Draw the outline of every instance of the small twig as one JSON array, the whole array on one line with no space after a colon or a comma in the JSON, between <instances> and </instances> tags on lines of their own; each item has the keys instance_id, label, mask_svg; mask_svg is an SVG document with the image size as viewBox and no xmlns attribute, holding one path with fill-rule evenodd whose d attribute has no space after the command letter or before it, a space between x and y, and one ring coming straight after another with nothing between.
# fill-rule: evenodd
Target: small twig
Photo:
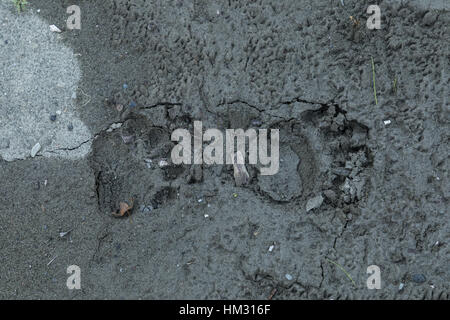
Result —
<instances>
[{"instance_id":1,"label":"small twig","mask_svg":"<svg viewBox=\"0 0 450 320\"><path fill-rule=\"evenodd\" d=\"M48 266L59 256L55 256L52 260L51 259L47 265Z\"/></svg>"},{"instance_id":2,"label":"small twig","mask_svg":"<svg viewBox=\"0 0 450 320\"><path fill-rule=\"evenodd\" d=\"M186 263L186 265L190 265L194 263L195 262L195 258L192 259Z\"/></svg>"},{"instance_id":3,"label":"small twig","mask_svg":"<svg viewBox=\"0 0 450 320\"><path fill-rule=\"evenodd\" d=\"M273 297L277 291L277 290L275 287L271 292L270 297L269 295L268 300L272 300Z\"/></svg>"},{"instance_id":4,"label":"small twig","mask_svg":"<svg viewBox=\"0 0 450 320\"><path fill-rule=\"evenodd\" d=\"M348 274L344 268L337 263L327 258L325 259L327 260L335 265L344 272L346 276L347 276L350 281L351 279L351 281L356 288L356 284L349 274Z\"/></svg>"},{"instance_id":5,"label":"small twig","mask_svg":"<svg viewBox=\"0 0 450 320\"><path fill-rule=\"evenodd\" d=\"M376 105L378 104L377 99L376 87L375 78L375 69L373 57L371 57L372 66L373 76L373 88L375 100Z\"/></svg>"},{"instance_id":6,"label":"small twig","mask_svg":"<svg viewBox=\"0 0 450 320\"><path fill-rule=\"evenodd\" d=\"M73 229L71 229L65 232L60 232L59 235L61 238L65 236L70 233Z\"/></svg>"},{"instance_id":7,"label":"small twig","mask_svg":"<svg viewBox=\"0 0 450 320\"><path fill-rule=\"evenodd\" d=\"M393 91L396 95L397 91L397 77L395 77L393 85Z\"/></svg>"}]
</instances>

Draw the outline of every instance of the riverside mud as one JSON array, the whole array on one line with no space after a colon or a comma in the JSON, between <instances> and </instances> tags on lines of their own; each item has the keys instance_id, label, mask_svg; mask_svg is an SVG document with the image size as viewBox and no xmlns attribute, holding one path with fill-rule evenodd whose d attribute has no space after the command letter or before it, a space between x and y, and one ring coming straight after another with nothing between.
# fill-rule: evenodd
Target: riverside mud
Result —
<instances>
[{"instance_id":1,"label":"riverside mud","mask_svg":"<svg viewBox=\"0 0 450 320\"><path fill-rule=\"evenodd\" d=\"M369 1L302 1L140 1L134 0L92 1L62 1L55 4L34 0L26 14L37 14L49 24L65 26L68 5L79 4L82 18L81 30L64 30L60 41L76 53L82 76L78 85L76 115L92 132L92 149L86 158L75 160L40 157L10 162L0 161L1 235L0 297L8 298L39 298L268 299L428 299L449 299L448 149L449 115L448 39L449 12L445 2L411 1L408 5L395 0L379 2L382 18L380 30L368 30L365 25ZM233 166L157 165L168 159L174 145L169 136L177 128L193 129L193 122L199 120L208 128L280 129L280 169L275 176L260 176L257 167L248 164L249 183L244 187L235 187ZM82 290L66 289L66 267L75 264L81 267ZM130 197L135 200L131 219L113 219L109 214ZM377 264L381 273L381 290L367 289L367 267ZM375 63L377 101L375 105L371 57ZM70 237L58 238L58 233L72 229ZM345 269L354 283L331 260ZM113 130L108 130L113 122L122 124ZM357 27L349 16L361 22Z\"/></svg>"}]
</instances>

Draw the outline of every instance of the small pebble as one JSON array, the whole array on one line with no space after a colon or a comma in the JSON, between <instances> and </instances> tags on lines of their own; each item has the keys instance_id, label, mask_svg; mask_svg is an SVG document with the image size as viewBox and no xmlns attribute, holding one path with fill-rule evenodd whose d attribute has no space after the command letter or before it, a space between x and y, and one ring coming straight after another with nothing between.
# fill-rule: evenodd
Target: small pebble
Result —
<instances>
[{"instance_id":1,"label":"small pebble","mask_svg":"<svg viewBox=\"0 0 450 320\"><path fill-rule=\"evenodd\" d=\"M411 278L413 282L420 284L425 282L426 281L426 277L422 274L413 274Z\"/></svg>"},{"instance_id":2,"label":"small pebble","mask_svg":"<svg viewBox=\"0 0 450 320\"><path fill-rule=\"evenodd\" d=\"M325 196L329 201L334 202L336 201L337 197L336 193L333 190L329 189L330 190L325 190L324 193Z\"/></svg>"},{"instance_id":3,"label":"small pebble","mask_svg":"<svg viewBox=\"0 0 450 320\"><path fill-rule=\"evenodd\" d=\"M151 169L152 167L152 160L150 159L144 159L144 161L148 169Z\"/></svg>"},{"instance_id":4,"label":"small pebble","mask_svg":"<svg viewBox=\"0 0 450 320\"><path fill-rule=\"evenodd\" d=\"M152 208L154 207L150 206L141 205L140 210L143 213L149 213L154 209Z\"/></svg>"},{"instance_id":5,"label":"small pebble","mask_svg":"<svg viewBox=\"0 0 450 320\"><path fill-rule=\"evenodd\" d=\"M315 197L308 200L306 206L306 210L307 212L314 209L319 208L322 204L324 199L323 199L322 195L319 195Z\"/></svg>"},{"instance_id":6,"label":"small pebble","mask_svg":"<svg viewBox=\"0 0 450 320\"><path fill-rule=\"evenodd\" d=\"M286 274L285 276L287 280L291 281L293 278L290 274Z\"/></svg>"},{"instance_id":7,"label":"small pebble","mask_svg":"<svg viewBox=\"0 0 450 320\"><path fill-rule=\"evenodd\" d=\"M251 125L254 126L261 126L262 124L261 120L257 119L255 119L251 121Z\"/></svg>"},{"instance_id":8,"label":"small pebble","mask_svg":"<svg viewBox=\"0 0 450 320\"><path fill-rule=\"evenodd\" d=\"M165 160L160 160L159 162L159 166L160 168L167 167L169 165L167 161Z\"/></svg>"},{"instance_id":9,"label":"small pebble","mask_svg":"<svg viewBox=\"0 0 450 320\"><path fill-rule=\"evenodd\" d=\"M113 130L120 128L122 125L122 123L114 123L110 125L110 128Z\"/></svg>"},{"instance_id":10,"label":"small pebble","mask_svg":"<svg viewBox=\"0 0 450 320\"><path fill-rule=\"evenodd\" d=\"M427 12L423 18L423 21L426 26L430 26L434 24L438 17L436 13L432 12Z\"/></svg>"},{"instance_id":11,"label":"small pebble","mask_svg":"<svg viewBox=\"0 0 450 320\"><path fill-rule=\"evenodd\" d=\"M51 115L50 118L51 121L56 121L57 116L55 115Z\"/></svg>"}]
</instances>

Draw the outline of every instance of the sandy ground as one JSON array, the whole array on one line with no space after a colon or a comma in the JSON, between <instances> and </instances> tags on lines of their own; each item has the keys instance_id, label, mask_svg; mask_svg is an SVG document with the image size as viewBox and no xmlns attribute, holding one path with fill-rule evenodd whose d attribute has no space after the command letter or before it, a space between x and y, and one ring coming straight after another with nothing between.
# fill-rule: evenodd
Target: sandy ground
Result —
<instances>
[{"instance_id":1,"label":"sandy ground","mask_svg":"<svg viewBox=\"0 0 450 320\"><path fill-rule=\"evenodd\" d=\"M449 151L449 40L450 10L448 1L316 1L122 0L100 1L60 1L36 0L19 15L9 1L0 2L0 215L0 299L266 299L273 294L273 299L446 299L450 298ZM280 173L263 178L256 167L249 164L250 184L244 187L235 187L232 166L171 165L160 169L159 160L170 158L172 131L178 128L192 129L194 120L202 120L205 128L275 128L280 130ZM382 29L366 29L367 6L377 3L381 7ZM67 7L74 4L81 6L81 30L66 29ZM66 268L72 264L81 268L81 290L68 290ZM370 264L381 269L381 290L369 290L366 284ZM111 215L121 201L134 200L132 215L119 220ZM372 57L376 75L377 105L374 99ZM58 25L62 33L50 33L50 24ZM307 210L315 198L314 209Z\"/></svg>"}]
</instances>

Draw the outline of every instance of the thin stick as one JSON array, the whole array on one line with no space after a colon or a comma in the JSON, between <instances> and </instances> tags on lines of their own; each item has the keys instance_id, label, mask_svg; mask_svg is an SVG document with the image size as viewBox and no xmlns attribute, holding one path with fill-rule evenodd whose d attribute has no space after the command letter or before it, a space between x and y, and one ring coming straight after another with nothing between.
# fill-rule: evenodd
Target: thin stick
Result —
<instances>
[{"instance_id":1,"label":"thin stick","mask_svg":"<svg viewBox=\"0 0 450 320\"><path fill-rule=\"evenodd\" d=\"M393 87L394 91L393 89L394 93L397 93L397 77L395 77Z\"/></svg>"},{"instance_id":2,"label":"thin stick","mask_svg":"<svg viewBox=\"0 0 450 320\"><path fill-rule=\"evenodd\" d=\"M272 300L273 297L277 291L277 290L275 287L271 292L269 298L268 296L268 300Z\"/></svg>"},{"instance_id":3,"label":"thin stick","mask_svg":"<svg viewBox=\"0 0 450 320\"><path fill-rule=\"evenodd\" d=\"M373 87L375 100L376 106L377 104L377 95L376 91L375 74L375 70L373 57L371 57L372 66L373 76Z\"/></svg>"},{"instance_id":4,"label":"thin stick","mask_svg":"<svg viewBox=\"0 0 450 320\"><path fill-rule=\"evenodd\" d=\"M356 287L356 284L349 274L348 274L344 268L337 263L327 258L325 259L327 260L335 265L344 272L346 276L350 279L354 286Z\"/></svg>"},{"instance_id":5,"label":"thin stick","mask_svg":"<svg viewBox=\"0 0 450 320\"><path fill-rule=\"evenodd\" d=\"M55 256L51 261L50 259L50 263L49 261L47 265L48 266L59 256Z\"/></svg>"}]
</instances>

